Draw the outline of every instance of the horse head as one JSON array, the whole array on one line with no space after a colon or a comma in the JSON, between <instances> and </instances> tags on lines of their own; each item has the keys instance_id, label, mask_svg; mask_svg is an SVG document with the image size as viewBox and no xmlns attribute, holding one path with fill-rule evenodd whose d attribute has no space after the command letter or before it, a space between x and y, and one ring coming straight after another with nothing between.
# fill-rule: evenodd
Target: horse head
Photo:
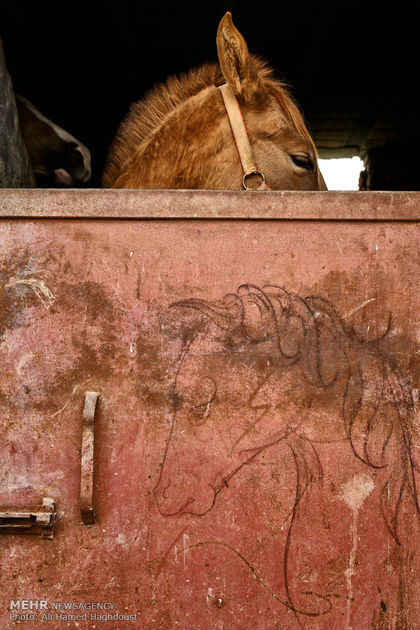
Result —
<instances>
[{"instance_id":1,"label":"horse head","mask_svg":"<svg viewBox=\"0 0 420 630\"><path fill-rule=\"evenodd\" d=\"M226 84L240 108L239 118L243 119L257 168L263 173L270 188L280 190L322 190L326 188L317 164L315 147L297 106L288 93L284 84L274 79L271 71L264 62L249 53L245 40L232 23L231 13L227 13L220 22L217 34L218 65L206 65L182 77L169 79L166 85L157 87L142 101L133 105L127 118L121 126L111 148L103 178L103 185L108 187L161 188L242 189L243 173L237 135L232 129L220 88ZM258 176L247 180L247 188L258 188L260 183Z\"/></svg>"},{"instance_id":2,"label":"horse head","mask_svg":"<svg viewBox=\"0 0 420 630\"><path fill-rule=\"evenodd\" d=\"M218 495L241 468L272 446L282 444L299 434L311 438L313 433L325 439L345 439L345 430L342 423L330 419L340 417L340 401L338 396L331 401L331 390L338 389L346 374L346 364L340 348L339 333L331 332L331 319L324 313L327 324L324 328L323 350L319 351L319 332L322 326L322 316L315 318L303 300L277 287L260 288L250 285L242 285L236 294L228 294L220 305L194 299L176 303L177 308L191 308L200 312L204 317L182 351L172 392L174 412L163 464L155 493L162 515L188 514L202 515L212 508Z\"/></svg>"},{"instance_id":3,"label":"horse head","mask_svg":"<svg viewBox=\"0 0 420 630\"><path fill-rule=\"evenodd\" d=\"M68 187L87 182L91 176L91 156L89 150L77 139L47 118L25 98L16 94L16 102L22 135L26 146L34 173L44 184Z\"/></svg>"}]
</instances>

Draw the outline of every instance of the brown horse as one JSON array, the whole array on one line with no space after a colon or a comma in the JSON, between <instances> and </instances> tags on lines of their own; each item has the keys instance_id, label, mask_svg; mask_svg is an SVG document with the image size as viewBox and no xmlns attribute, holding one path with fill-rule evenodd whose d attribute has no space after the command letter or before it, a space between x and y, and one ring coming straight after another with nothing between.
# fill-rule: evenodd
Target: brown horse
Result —
<instances>
[{"instance_id":1,"label":"brown horse","mask_svg":"<svg viewBox=\"0 0 420 630\"><path fill-rule=\"evenodd\" d=\"M245 40L233 25L230 12L225 14L220 23L217 34L218 64L207 64L180 77L170 78L166 85L156 86L145 99L132 105L130 112L122 124L111 147L102 181L104 187L127 188L151 188L230 189L261 188L261 177L267 181L265 188L276 190L326 190L325 184L317 164L315 147L297 106L288 93L284 84L273 78L272 72L263 61L249 53ZM251 168L245 168L239 135L245 136L246 149L252 157ZM229 92L236 114L238 132L221 89Z\"/></svg>"}]
</instances>

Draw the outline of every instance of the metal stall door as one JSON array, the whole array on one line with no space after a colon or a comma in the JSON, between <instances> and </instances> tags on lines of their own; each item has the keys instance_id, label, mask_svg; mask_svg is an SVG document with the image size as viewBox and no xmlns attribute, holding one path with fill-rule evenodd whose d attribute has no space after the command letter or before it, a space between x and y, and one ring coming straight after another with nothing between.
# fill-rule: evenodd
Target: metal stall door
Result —
<instances>
[{"instance_id":1,"label":"metal stall door","mask_svg":"<svg viewBox=\"0 0 420 630\"><path fill-rule=\"evenodd\" d=\"M418 559L418 442L416 419L418 396L418 211L420 195L415 193L216 193L116 191L1 191L0 344L0 410L1 432L0 540L1 558L0 628L108 629L261 630L419 628Z\"/></svg>"}]
</instances>

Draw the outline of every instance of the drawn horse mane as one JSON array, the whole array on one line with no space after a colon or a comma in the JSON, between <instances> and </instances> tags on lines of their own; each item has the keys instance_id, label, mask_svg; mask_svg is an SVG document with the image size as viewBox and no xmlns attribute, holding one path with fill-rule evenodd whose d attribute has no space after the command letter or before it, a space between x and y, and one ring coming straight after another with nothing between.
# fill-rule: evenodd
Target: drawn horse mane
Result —
<instances>
[{"instance_id":1,"label":"drawn horse mane","mask_svg":"<svg viewBox=\"0 0 420 630\"><path fill-rule=\"evenodd\" d=\"M388 531L399 545L399 514L404 494L412 498L417 515L420 515L415 476L415 470L420 470L413 457L414 405L408 385L388 359L379 349L376 342L366 342L350 330L330 302L318 296L302 297L277 286L242 285L236 294L228 294L220 304L198 299L187 299L174 305L198 310L234 338L247 339L251 342L269 344L268 355L282 367L300 362L306 382L317 388L327 389L339 381L342 385L341 417L348 441L356 458L371 468L388 470L387 479L381 491L381 509Z\"/></svg>"}]
</instances>

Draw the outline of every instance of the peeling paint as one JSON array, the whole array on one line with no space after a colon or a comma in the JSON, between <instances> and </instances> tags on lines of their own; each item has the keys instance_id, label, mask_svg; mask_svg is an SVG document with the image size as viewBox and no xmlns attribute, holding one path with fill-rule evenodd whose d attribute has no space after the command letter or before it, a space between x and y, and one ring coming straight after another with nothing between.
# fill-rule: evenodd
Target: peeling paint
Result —
<instances>
[{"instance_id":1,"label":"peeling paint","mask_svg":"<svg viewBox=\"0 0 420 630\"><path fill-rule=\"evenodd\" d=\"M5 287L12 287L18 285L24 285L30 287L34 292L36 296L48 310L52 305L55 300L55 297L43 280L36 278L11 278Z\"/></svg>"},{"instance_id":2,"label":"peeling paint","mask_svg":"<svg viewBox=\"0 0 420 630\"><path fill-rule=\"evenodd\" d=\"M350 535L351 545L348 568L345 572L347 591L347 595L345 625L345 630L354 630L351 622L352 608L354 597L352 579L355 573L356 560L358 541L358 533L357 531L359 510L365 500L373 490L375 486L371 477L365 474L354 475L353 479L342 485L341 490L341 497L351 510L352 514L350 525Z\"/></svg>"}]
</instances>

